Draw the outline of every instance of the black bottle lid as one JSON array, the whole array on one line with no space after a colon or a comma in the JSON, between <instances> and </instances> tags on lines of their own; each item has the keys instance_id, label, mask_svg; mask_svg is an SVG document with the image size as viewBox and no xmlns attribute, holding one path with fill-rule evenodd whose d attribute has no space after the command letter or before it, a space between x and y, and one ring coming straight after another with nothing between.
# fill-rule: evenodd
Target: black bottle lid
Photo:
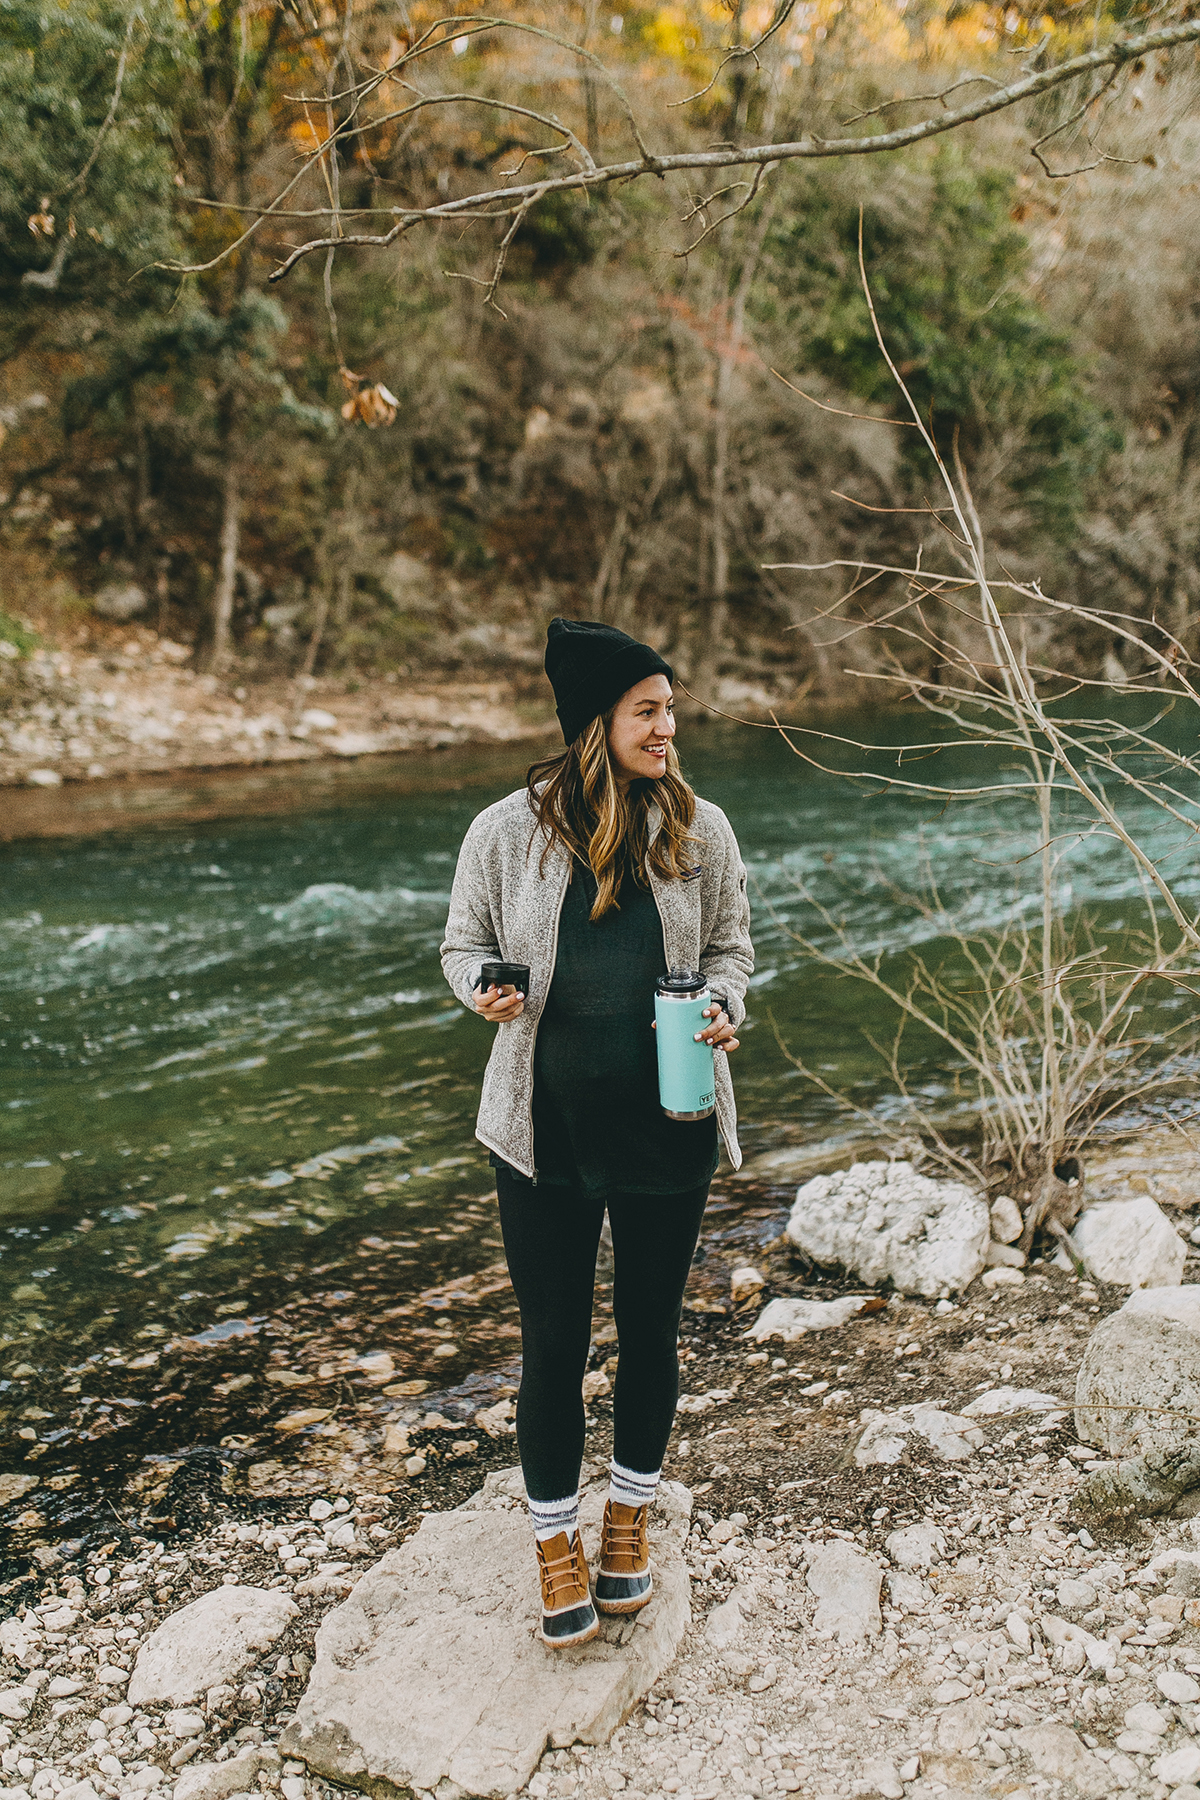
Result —
<instances>
[{"instance_id":1,"label":"black bottle lid","mask_svg":"<svg viewBox=\"0 0 1200 1800\"><path fill-rule=\"evenodd\" d=\"M662 994L681 998L699 995L707 988L707 979L699 972L683 966L675 965L669 972L658 979L655 990Z\"/></svg>"}]
</instances>

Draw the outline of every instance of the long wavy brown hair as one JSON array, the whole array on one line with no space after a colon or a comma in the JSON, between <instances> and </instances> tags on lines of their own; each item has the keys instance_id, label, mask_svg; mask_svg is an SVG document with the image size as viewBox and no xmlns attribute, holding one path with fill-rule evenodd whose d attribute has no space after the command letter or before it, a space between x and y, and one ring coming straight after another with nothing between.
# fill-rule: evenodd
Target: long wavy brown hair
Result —
<instances>
[{"instance_id":1,"label":"long wavy brown hair","mask_svg":"<svg viewBox=\"0 0 1200 1800\"><path fill-rule=\"evenodd\" d=\"M590 915L593 921L619 905L619 894L625 875L648 887L650 870L664 879L678 879L695 867L694 846L689 836L696 809L695 794L683 776L673 742L667 741L665 773L659 778L633 781L625 791L618 783L608 744L608 730L615 708L595 719L564 751L533 763L526 776L530 803L545 836L539 870L544 875L547 855L555 842L592 868L598 890ZM648 814L652 803L659 808L663 822L651 843Z\"/></svg>"}]
</instances>

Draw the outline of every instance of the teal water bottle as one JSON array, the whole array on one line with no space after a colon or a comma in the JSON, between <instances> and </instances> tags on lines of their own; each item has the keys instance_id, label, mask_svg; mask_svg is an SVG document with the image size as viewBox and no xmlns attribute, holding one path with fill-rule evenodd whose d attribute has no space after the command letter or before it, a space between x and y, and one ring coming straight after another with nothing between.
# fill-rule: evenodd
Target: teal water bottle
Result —
<instances>
[{"instance_id":1,"label":"teal water bottle","mask_svg":"<svg viewBox=\"0 0 1200 1800\"><path fill-rule=\"evenodd\" d=\"M700 1120L712 1114L715 1107L714 1053L710 1045L695 1038L710 1022L703 1013L712 1000L706 979L696 971L676 966L656 982L655 1012L660 1103L668 1117L682 1121Z\"/></svg>"}]
</instances>

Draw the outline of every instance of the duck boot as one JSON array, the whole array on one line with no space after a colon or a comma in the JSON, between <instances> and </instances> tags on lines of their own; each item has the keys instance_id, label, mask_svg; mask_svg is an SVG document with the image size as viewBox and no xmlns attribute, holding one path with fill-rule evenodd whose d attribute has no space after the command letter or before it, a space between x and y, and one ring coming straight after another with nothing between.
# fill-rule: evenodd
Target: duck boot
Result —
<instances>
[{"instance_id":1,"label":"duck boot","mask_svg":"<svg viewBox=\"0 0 1200 1800\"><path fill-rule=\"evenodd\" d=\"M642 1609L651 1598L653 1585L649 1565L647 1524L649 1507L633 1507L608 1500L604 1512L600 1563L595 1586L596 1607L605 1614L627 1614Z\"/></svg>"},{"instance_id":2,"label":"duck boot","mask_svg":"<svg viewBox=\"0 0 1200 1800\"><path fill-rule=\"evenodd\" d=\"M599 1625L589 1590L589 1575L580 1536L577 1530L571 1539L564 1531L545 1541L536 1540L536 1548L541 1582L542 1618L539 1636L546 1645L556 1648L575 1646L596 1637Z\"/></svg>"}]
</instances>

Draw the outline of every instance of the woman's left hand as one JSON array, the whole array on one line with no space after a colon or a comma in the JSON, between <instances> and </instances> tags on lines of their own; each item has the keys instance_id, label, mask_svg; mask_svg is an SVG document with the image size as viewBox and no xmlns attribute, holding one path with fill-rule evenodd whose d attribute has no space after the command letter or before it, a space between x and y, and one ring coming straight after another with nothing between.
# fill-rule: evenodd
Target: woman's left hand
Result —
<instances>
[{"instance_id":1,"label":"woman's left hand","mask_svg":"<svg viewBox=\"0 0 1200 1800\"><path fill-rule=\"evenodd\" d=\"M720 1050L728 1054L738 1049L739 1042L728 1016L720 1005L715 1002L704 1009L704 1016L711 1021L696 1038L709 1043L714 1051Z\"/></svg>"}]
</instances>

